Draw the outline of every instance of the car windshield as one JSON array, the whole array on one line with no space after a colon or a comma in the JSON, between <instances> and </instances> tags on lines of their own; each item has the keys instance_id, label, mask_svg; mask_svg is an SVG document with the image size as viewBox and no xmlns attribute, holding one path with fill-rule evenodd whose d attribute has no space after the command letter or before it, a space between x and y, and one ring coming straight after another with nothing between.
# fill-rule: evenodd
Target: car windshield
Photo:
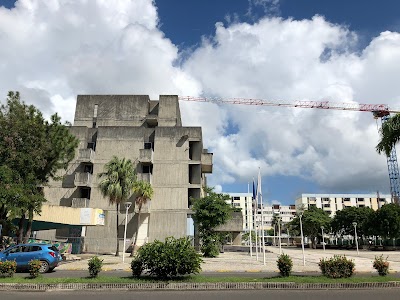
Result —
<instances>
[{"instance_id":1,"label":"car windshield","mask_svg":"<svg viewBox=\"0 0 400 300\"><path fill-rule=\"evenodd\" d=\"M55 246L51 246L47 248L49 248L49 249L55 252L58 252L58 250Z\"/></svg>"}]
</instances>

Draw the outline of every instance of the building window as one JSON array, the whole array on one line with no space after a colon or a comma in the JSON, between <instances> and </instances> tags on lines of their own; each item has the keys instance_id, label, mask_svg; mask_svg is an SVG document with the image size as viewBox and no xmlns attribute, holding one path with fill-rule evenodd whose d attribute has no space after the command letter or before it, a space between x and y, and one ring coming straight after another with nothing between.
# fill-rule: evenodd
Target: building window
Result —
<instances>
[{"instance_id":1,"label":"building window","mask_svg":"<svg viewBox=\"0 0 400 300\"><path fill-rule=\"evenodd\" d=\"M342 200L346 202L350 201L350 198L345 198Z\"/></svg>"}]
</instances>

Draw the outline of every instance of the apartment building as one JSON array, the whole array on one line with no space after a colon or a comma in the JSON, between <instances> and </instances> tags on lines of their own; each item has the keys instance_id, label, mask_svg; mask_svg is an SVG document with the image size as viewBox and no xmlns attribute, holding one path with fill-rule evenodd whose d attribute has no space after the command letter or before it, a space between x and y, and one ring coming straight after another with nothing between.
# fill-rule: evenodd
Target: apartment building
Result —
<instances>
[{"instance_id":1,"label":"apartment building","mask_svg":"<svg viewBox=\"0 0 400 300\"><path fill-rule=\"evenodd\" d=\"M122 245L126 210L124 206L117 212L115 206L111 206L108 199L102 196L98 187L100 180L97 175L102 172L106 163L114 156L129 159L135 164L138 179L150 182L154 190L154 195L150 202L142 208L138 238L138 245L157 239L162 240L169 236L180 237L187 235L191 216L190 199L202 197L202 187L206 182L205 174L212 173L212 154L203 148L202 131L201 127L182 127L178 96L161 95L158 100L151 100L147 95L78 95L77 100L74 122L69 131L79 139L79 145L76 154L67 171L63 173L64 179L58 182L52 181L44 190L46 199L53 206L80 208L81 218L93 207L102 211L102 222L95 226L60 226L56 229L37 232L37 238L46 239L58 239L76 236L84 238L84 251L97 252L115 252L116 228L116 217L119 212L118 237L121 241L120 250L130 245ZM127 214L127 239L132 241L137 231L137 209L132 205ZM133 195L128 201L134 203Z\"/></svg>"},{"instance_id":2,"label":"apartment building","mask_svg":"<svg viewBox=\"0 0 400 300\"><path fill-rule=\"evenodd\" d=\"M387 204L392 202L391 195L363 194L303 194L295 200L295 204L297 208L302 207L302 206L306 209L313 206L320 208L329 213L331 217L335 217L336 211L341 210L346 207L369 207L375 210L379 209L382 205Z\"/></svg>"},{"instance_id":3,"label":"apartment building","mask_svg":"<svg viewBox=\"0 0 400 300\"><path fill-rule=\"evenodd\" d=\"M227 193L232 197L228 202L232 207L241 208L243 217L243 231L246 232L250 230L250 229L254 230L258 226L259 230L263 226L265 231L273 227L272 222L273 222L274 214L280 217L282 225L289 223L296 215L296 209L295 205L284 206L278 204L268 205L264 205L262 213L261 212L261 206L260 204L255 214L254 208L255 207L252 202L252 193ZM257 225L254 222L256 214ZM261 222L261 215L263 216L262 223Z\"/></svg>"}]
</instances>

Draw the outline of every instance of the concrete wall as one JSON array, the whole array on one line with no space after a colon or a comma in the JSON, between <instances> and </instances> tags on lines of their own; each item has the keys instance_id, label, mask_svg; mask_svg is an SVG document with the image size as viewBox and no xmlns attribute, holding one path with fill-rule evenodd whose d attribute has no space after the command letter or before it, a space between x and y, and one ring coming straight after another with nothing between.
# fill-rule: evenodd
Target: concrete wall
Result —
<instances>
[{"instance_id":1,"label":"concrete wall","mask_svg":"<svg viewBox=\"0 0 400 300\"><path fill-rule=\"evenodd\" d=\"M121 250L122 244L125 213L124 206L120 210L119 224L117 226L115 205L109 205L109 199L103 197L98 188L100 180L97 175L102 172L106 163L114 156L129 159L134 162L139 179L151 180L154 191L150 209L143 213L139 228L138 245L157 239L162 240L169 236L181 237L187 234L187 217L189 211L189 187L191 195L202 195L201 186L206 180L204 173L212 170L212 154L203 156L202 141L202 131L200 127L182 127L178 96L160 96L159 101L151 101L148 96L138 95L78 95L74 124L69 130L79 139L79 146L74 159L67 170L62 173L64 180L60 182L51 182L45 190L45 196L52 204L70 207L74 203L83 203L92 208L99 208L105 210L105 226L101 227L94 226L84 229L85 247L86 251L97 252L114 252L117 236L120 240ZM137 231L137 214L132 206L129 212L127 238L132 241ZM90 183L74 180L81 173L87 171L85 165L92 165L92 175L82 177L91 179ZM141 151L147 142L152 142L151 155L147 155L144 163L139 160ZM79 157L79 149L86 153L89 146L95 148L91 156L86 154L83 159ZM85 196L90 188L90 200L78 201L73 199ZM38 237L48 237L57 233L53 231L41 232ZM207 167L202 169L202 158ZM142 173L146 167L151 173ZM127 201L134 202L134 195Z\"/></svg>"}]
</instances>

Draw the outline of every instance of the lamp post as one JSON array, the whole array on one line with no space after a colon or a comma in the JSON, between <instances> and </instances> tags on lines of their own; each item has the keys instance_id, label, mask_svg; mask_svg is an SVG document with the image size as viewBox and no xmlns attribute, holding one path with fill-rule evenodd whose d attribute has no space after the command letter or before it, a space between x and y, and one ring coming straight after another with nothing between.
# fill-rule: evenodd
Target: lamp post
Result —
<instances>
[{"instance_id":1,"label":"lamp post","mask_svg":"<svg viewBox=\"0 0 400 300\"><path fill-rule=\"evenodd\" d=\"M325 247L324 236L324 226L321 226L322 233L322 237L323 251L325 251Z\"/></svg>"},{"instance_id":2,"label":"lamp post","mask_svg":"<svg viewBox=\"0 0 400 300\"><path fill-rule=\"evenodd\" d=\"M357 226L357 222L353 222L352 225L354 226L355 234L355 238L357 253L358 256L359 254L358 242L357 235L357 228L356 230Z\"/></svg>"},{"instance_id":3,"label":"lamp post","mask_svg":"<svg viewBox=\"0 0 400 300\"><path fill-rule=\"evenodd\" d=\"M281 229L280 224L281 220L281 216L279 216L277 217L278 225L278 235L279 247L279 251L280 255L282 254L281 241Z\"/></svg>"},{"instance_id":4,"label":"lamp post","mask_svg":"<svg viewBox=\"0 0 400 300\"><path fill-rule=\"evenodd\" d=\"M124 263L125 257L126 238L127 230L127 223L128 211L132 204L131 202L125 202L124 205L126 209L125 219L124 236L123 252L122 259Z\"/></svg>"},{"instance_id":5,"label":"lamp post","mask_svg":"<svg viewBox=\"0 0 400 300\"><path fill-rule=\"evenodd\" d=\"M304 244L303 229L302 224L302 220L303 212L301 209L298 214L300 222L301 238L302 249L303 259L303 266L305 266L305 259Z\"/></svg>"}]
</instances>

